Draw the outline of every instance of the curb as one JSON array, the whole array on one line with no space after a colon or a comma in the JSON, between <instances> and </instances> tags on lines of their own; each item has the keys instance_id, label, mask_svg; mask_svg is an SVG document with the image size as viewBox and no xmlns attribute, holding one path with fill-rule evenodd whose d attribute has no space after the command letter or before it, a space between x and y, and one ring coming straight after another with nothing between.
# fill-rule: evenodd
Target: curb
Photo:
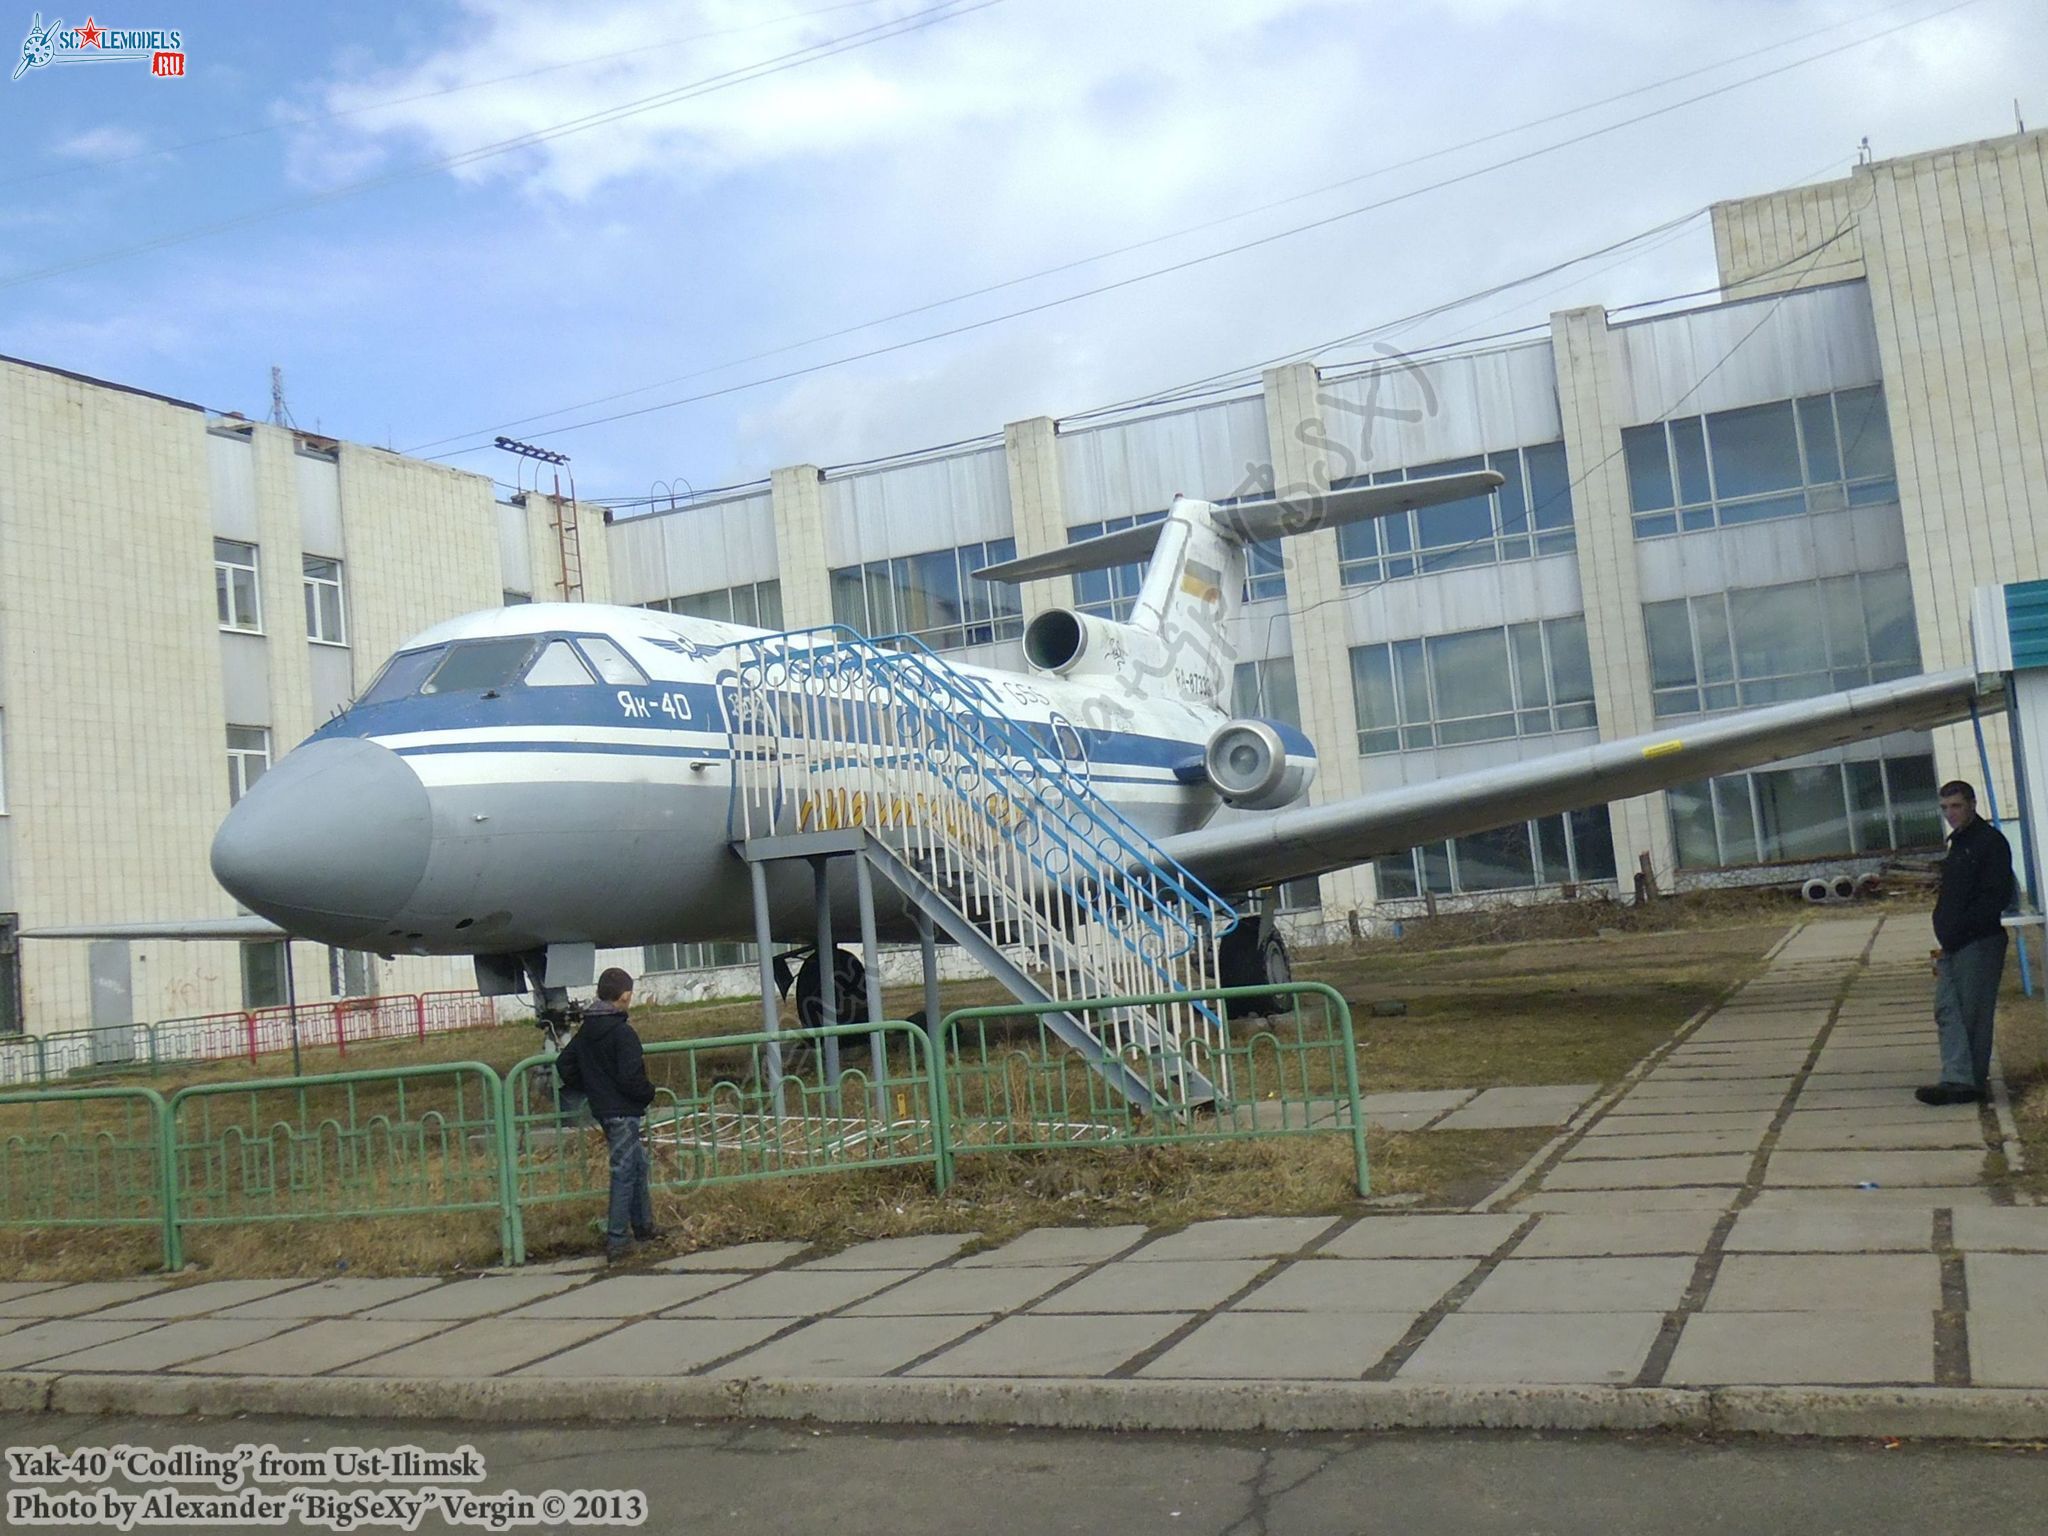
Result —
<instances>
[{"instance_id":1,"label":"curb","mask_svg":"<svg viewBox=\"0 0 2048 1536\"><path fill-rule=\"evenodd\" d=\"M0 1407L84 1415L201 1416L270 1415L507 1423L692 1419L806 1420L834 1424L1221 1432L1410 1430L1665 1431L1816 1437L2023 1440L2048 1438L2048 1391L1986 1388L1788 1387L1639 1388L1610 1386L931 1378L852 1380L659 1378L434 1380L80 1374L64 1376L0 1375Z\"/></svg>"}]
</instances>

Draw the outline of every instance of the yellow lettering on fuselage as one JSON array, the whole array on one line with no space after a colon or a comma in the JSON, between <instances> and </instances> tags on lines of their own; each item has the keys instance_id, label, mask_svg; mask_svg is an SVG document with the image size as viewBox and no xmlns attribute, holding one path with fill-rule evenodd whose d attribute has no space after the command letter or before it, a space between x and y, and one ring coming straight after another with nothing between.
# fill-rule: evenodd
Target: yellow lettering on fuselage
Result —
<instances>
[{"instance_id":1,"label":"yellow lettering on fuselage","mask_svg":"<svg viewBox=\"0 0 2048 1536\"><path fill-rule=\"evenodd\" d=\"M862 790L836 790L803 794L797 804L798 831L870 828L879 831L917 826L940 829L948 838L959 839L968 830L962 803L949 798L937 799L920 792L909 796L876 794ZM1007 827L1022 820L1022 809L1009 798L992 793L980 807L988 822Z\"/></svg>"}]
</instances>

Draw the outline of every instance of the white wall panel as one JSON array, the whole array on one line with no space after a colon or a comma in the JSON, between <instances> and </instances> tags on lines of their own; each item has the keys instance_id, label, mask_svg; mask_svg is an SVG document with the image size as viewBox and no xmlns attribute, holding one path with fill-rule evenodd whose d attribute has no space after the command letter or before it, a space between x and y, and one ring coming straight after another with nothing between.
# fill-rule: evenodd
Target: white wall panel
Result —
<instances>
[{"instance_id":1,"label":"white wall panel","mask_svg":"<svg viewBox=\"0 0 2048 1536\"><path fill-rule=\"evenodd\" d=\"M1646 602L1714 593L1729 589L1771 586L1867 571L1895 569L1907 564L1907 551L1900 511L1895 504L1848 509L1646 541L1637 544L1642 599Z\"/></svg>"},{"instance_id":2,"label":"white wall panel","mask_svg":"<svg viewBox=\"0 0 2048 1536\"><path fill-rule=\"evenodd\" d=\"M826 558L830 569L1013 536L1006 451L1000 445L972 452L827 476L820 489L826 525Z\"/></svg>"},{"instance_id":3,"label":"white wall panel","mask_svg":"<svg viewBox=\"0 0 2048 1536\"><path fill-rule=\"evenodd\" d=\"M1868 287L1859 281L1656 317L1616 327L1622 375L1619 384L1625 424L1640 424L1673 415L1686 416L1881 382L1882 377Z\"/></svg>"},{"instance_id":4,"label":"white wall panel","mask_svg":"<svg viewBox=\"0 0 2048 1536\"><path fill-rule=\"evenodd\" d=\"M223 702L227 724L266 726L272 721L267 644L265 636L225 632L221 635ZM283 631L287 635L296 636L298 615L288 615L287 622L294 626ZM226 753L224 737L221 752Z\"/></svg>"},{"instance_id":5,"label":"white wall panel","mask_svg":"<svg viewBox=\"0 0 2048 1536\"><path fill-rule=\"evenodd\" d=\"M338 463L330 458L295 451L292 458L302 548L306 553L338 559L344 556Z\"/></svg>"},{"instance_id":6,"label":"white wall panel","mask_svg":"<svg viewBox=\"0 0 2048 1536\"><path fill-rule=\"evenodd\" d=\"M1562 555L1389 582L1360 590L1347 600L1348 640L1353 646L1578 615L1583 611L1577 563L1572 557Z\"/></svg>"},{"instance_id":7,"label":"white wall panel","mask_svg":"<svg viewBox=\"0 0 2048 1536\"><path fill-rule=\"evenodd\" d=\"M497 508L501 584L504 591L535 595L532 552L528 526L528 508L500 501ZM614 541L610 559L617 562L617 547Z\"/></svg>"},{"instance_id":8,"label":"white wall panel","mask_svg":"<svg viewBox=\"0 0 2048 1536\"><path fill-rule=\"evenodd\" d=\"M1329 479L1554 441L1562 437L1551 343L1548 338L1513 347L1432 359L1391 360L1362 371L1329 373L1319 384L1318 397L1326 432L1334 444Z\"/></svg>"},{"instance_id":9,"label":"white wall panel","mask_svg":"<svg viewBox=\"0 0 2048 1536\"><path fill-rule=\"evenodd\" d=\"M776 578L778 574L771 496L766 490L716 501L699 501L673 511L621 520L609 529L608 544L615 602L633 605Z\"/></svg>"},{"instance_id":10,"label":"white wall panel","mask_svg":"<svg viewBox=\"0 0 2048 1536\"><path fill-rule=\"evenodd\" d=\"M259 543L258 514L255 484L255 454L252 442L241 435L209 431L205 439L213 531L217 536L250 543Z\"/></svg>"},{"instance_id":11,"label":"white wall panel","mask_svg":"<svg viewBox=\"0 0 2048 1536\"><path fill-rule=\"evenodd\" d=\"M1446 777L1539 759L1563 751L1597 745L1599 733L1593 730L1577 730L1450 747L1382 754L1361 759L1364 781L1368 791L1431 783ZM1348 745L1355 751L1355 736Z\"/></svg>"},{"instance_id":12,"label":"white wall panel","mask_svg":"<svg viewBox=\"0 0 2048 1536\"><path fill-rule=\"evenodd\" d=\"M1071 526L1165 509L1176 493L1211 500L1240 495L1270 480L1272 462L1263 396L1255 396L1112 424L1064 431L1057 437L1064 519Z\"/></svg>"}]
</instances>

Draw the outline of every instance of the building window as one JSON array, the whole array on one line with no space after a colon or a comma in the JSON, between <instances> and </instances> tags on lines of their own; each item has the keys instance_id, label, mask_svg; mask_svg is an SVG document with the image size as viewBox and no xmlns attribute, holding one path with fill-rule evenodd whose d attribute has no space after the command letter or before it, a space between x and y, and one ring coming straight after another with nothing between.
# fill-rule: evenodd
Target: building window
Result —
<instances>
[{"instance_id":1,"label":"building window","mask_svg":"<svg viewBox=\"0 0 2048 1536\"><path fill-rule=\"evenodd\" d=\"M1583 616L1351 648L1350 656L1359 753L1371 755L1596 727L1591 668Z\"/></svg>"},{"instance_id":2,"label":"building window","mask_svg":"<svg viewBox=\"0 0 2048 1536\"><path fill-rule=\"evenodd\" d=\"M338 560L322 557L304 556L303 569L307 637L314 642L342 646L346 645L342 585L342 563Z\"/></svg>"},{"instance_id":3,"label":"building window","mask_svg":"<svg viewBox=\"0 0 2048 1536\"><path fill-rule=\"evenodd\" d=\"M1236 716L1272 719L1300 728L1301 722L1293 658L1288 656L1237 664L1233 673L1232 710Z\"/></svg>"},{"instance_id":4,"label":"building window","mask_svg":"<svg viewBox=\"0 0 2048 1536\"><path fill-rule=\"evenodd\" d=\"M1886 405L1881 387L1871 386L1626 428L1622 435L1636 537L1648 538L1898 500Z\"/></svg>"},{"instance_id":5,"label":"building window","mask_svg":"<svg viewBox=\"0 0 2048 1536\"><path fill-rule=\"evenodd\" d=\"M1505 482L1493 493L1346 525L1338 529L1340 579L1344 585L1367 585L1424 574L1571 552L1575 547L1570 477L1562 441L1411 467L1335 482L1333 490L1363 484L1383 484L1489 469L1501 473Z\"/></svg>"},{"instance_id":6,"label":"building window","mask_svg":"<svg viewBox=\"0 0 2048 1536\"><path fill-rule=\"evenodd\" d=\"M1020 593L1014 585L973 579L974 570L1015 558L1014 540L1001 539L831 570L834 621L873 638L910 634L937 651L1017 638L1023 630Z\"/></svg>"},{"instance_id":7,"label":"building window","mask_svg":"<svg viewBox=\"0 0 2048 1536\"><path fill-rule=\"evenodd\" d=\"M228 773L231 805L236 804L270 767L270 731L266 728L229 725L227 730Z\"/></svg>"},{"instance_id":8,"label":"building window","mask_svg":"<svg viewBox=\"0 0 2048 1536\"><path fill-rule=\"evenodd\" d=\"M214 540L218 621L222 629L261 633L261 613L258 581L257 546L219 538Z\"/></svg>"},{"instance_id":9,"label":"building window","mask_svg":"<svg viewBox=\"0 0 2048 1536\"><path fill-rule=\"evenodd\" d=\"M1305 877L1300 879L1283 882L1278 888L1278 911L1282 913L1295 913L1319 910L1321 906L1320 891L1320 880L1316 877Z\"/></svg>"},{"instance_id":10,"label":"building window","mask_svg":"<svg viewBox=\"0 0 2048 1536\"><path fill-rule=\"evenodd\" d=\"M649 945L643 947L643 971L648 973L685 971L757 964L758 950L754 944L722 941L692 942Z\"/></svg>"},{"instance_id":11,"label":"building window","mask_svg":"<svg viewBox=\"0 0 2048 1536\"><path fill-rule=\"evenodd\" d=\"M1937 797L1937 777L1932 754L1914 755L1756 771L1676 786L1665 792L1680 868L1707 869L1938 847L1944 838Z\"/></svg>"},{"instance_id":12,"label":"building window","mask_svg":"<svg viewBox=\"0 0 2048 1536\"><path fill-rule=\"evenodd\" d=\"M1098 615L1120 623L1128 620L1143 580L1145 562L1137 562L1111 568L1077 573L1073 576L1077 610ZM1069 543L1076 543L1136 526L1164 521L1164 510L1073 526L1068 529Z\"/></svg>"},{"instance_id":13,"label":"building window","mask_svg":"<svg viewBox=\"0 0 2048 1536\"><path fill-rule=\"evenodd\" d=\"M1658 718L1717 711L1809 697L1919 673L1921 666L1908 572L1898 569L1646 604L1643 611L1651 661L1654 713Z\"/></svg>"},{"instance_id":14,"label":"building window","mask_svg":"<svg viewBox=\"0 0 2048 1536\"><path fill-rule=\"evenodd\" d=\"M241 957L243 1009L252 1010L282 1006L287 1003L286 972L286 944L280 941L242 943Z\"/></svg>"},{"instance_id":15,"label":"building window","mask_svg":"<svg viewBox=\"0 0 2048 1536\"><path fill-rule=\"evenodd\" d=\"M1608 811L1603 805L1562 815L1546 817L1378 858L1374 862L1378 896L1383 900L1421 897L1425 891L1437 895L1469 894L1563 884L1614 880L1616 873Z\"/></svg>"},{"instance_id":16,"label":"building window","mask_svg":"<svg viewBox=\"0 0 2048 1536\"><path fill-rule=\"evenodd\" d=\"M683 616L698 617L760 629L780 631L784 625L780 580L769 580L668 598L648 603L645 607Z\"/></svg>"},{"instance_id":17,"label":"building window","mask_svg":"<svg viewBox=\"0 0 2048 1536\"><path fill-rule=\"evenodd\" d=\"M508 590L502 590L502 606L508 607L513 606L526 605L532 603L532 597L530 593Z\"/></svg>"},{"instance_id":18,"label":"building window","mask_svg":"<svg viewBox=\"0 0 2048 1536\"><path fill-rule=\"evenodd\" d=\"M328 951L330 966L330 988L332 996L338 998L359 998L375 996L374 957L367 952L329 947Z\"/></svg>"}]
</instances>

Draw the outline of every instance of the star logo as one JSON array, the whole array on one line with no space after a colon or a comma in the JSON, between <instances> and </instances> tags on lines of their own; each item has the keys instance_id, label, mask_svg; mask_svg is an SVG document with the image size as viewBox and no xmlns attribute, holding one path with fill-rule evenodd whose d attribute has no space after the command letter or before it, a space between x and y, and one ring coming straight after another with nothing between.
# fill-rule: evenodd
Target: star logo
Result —
<instances>
[{"instance_id":1,"label":"star logo","mask_svg":"<svg viewBox=\"0 0 2048 1536\"><path fill-rule=\"evenodd\" d=\"M98 48L102 46L102 37L103 29L98 28L93 18L89 16L87 22L77 30L78 45L82 48L87 47Z\"/></svg>"}]
</instances>

